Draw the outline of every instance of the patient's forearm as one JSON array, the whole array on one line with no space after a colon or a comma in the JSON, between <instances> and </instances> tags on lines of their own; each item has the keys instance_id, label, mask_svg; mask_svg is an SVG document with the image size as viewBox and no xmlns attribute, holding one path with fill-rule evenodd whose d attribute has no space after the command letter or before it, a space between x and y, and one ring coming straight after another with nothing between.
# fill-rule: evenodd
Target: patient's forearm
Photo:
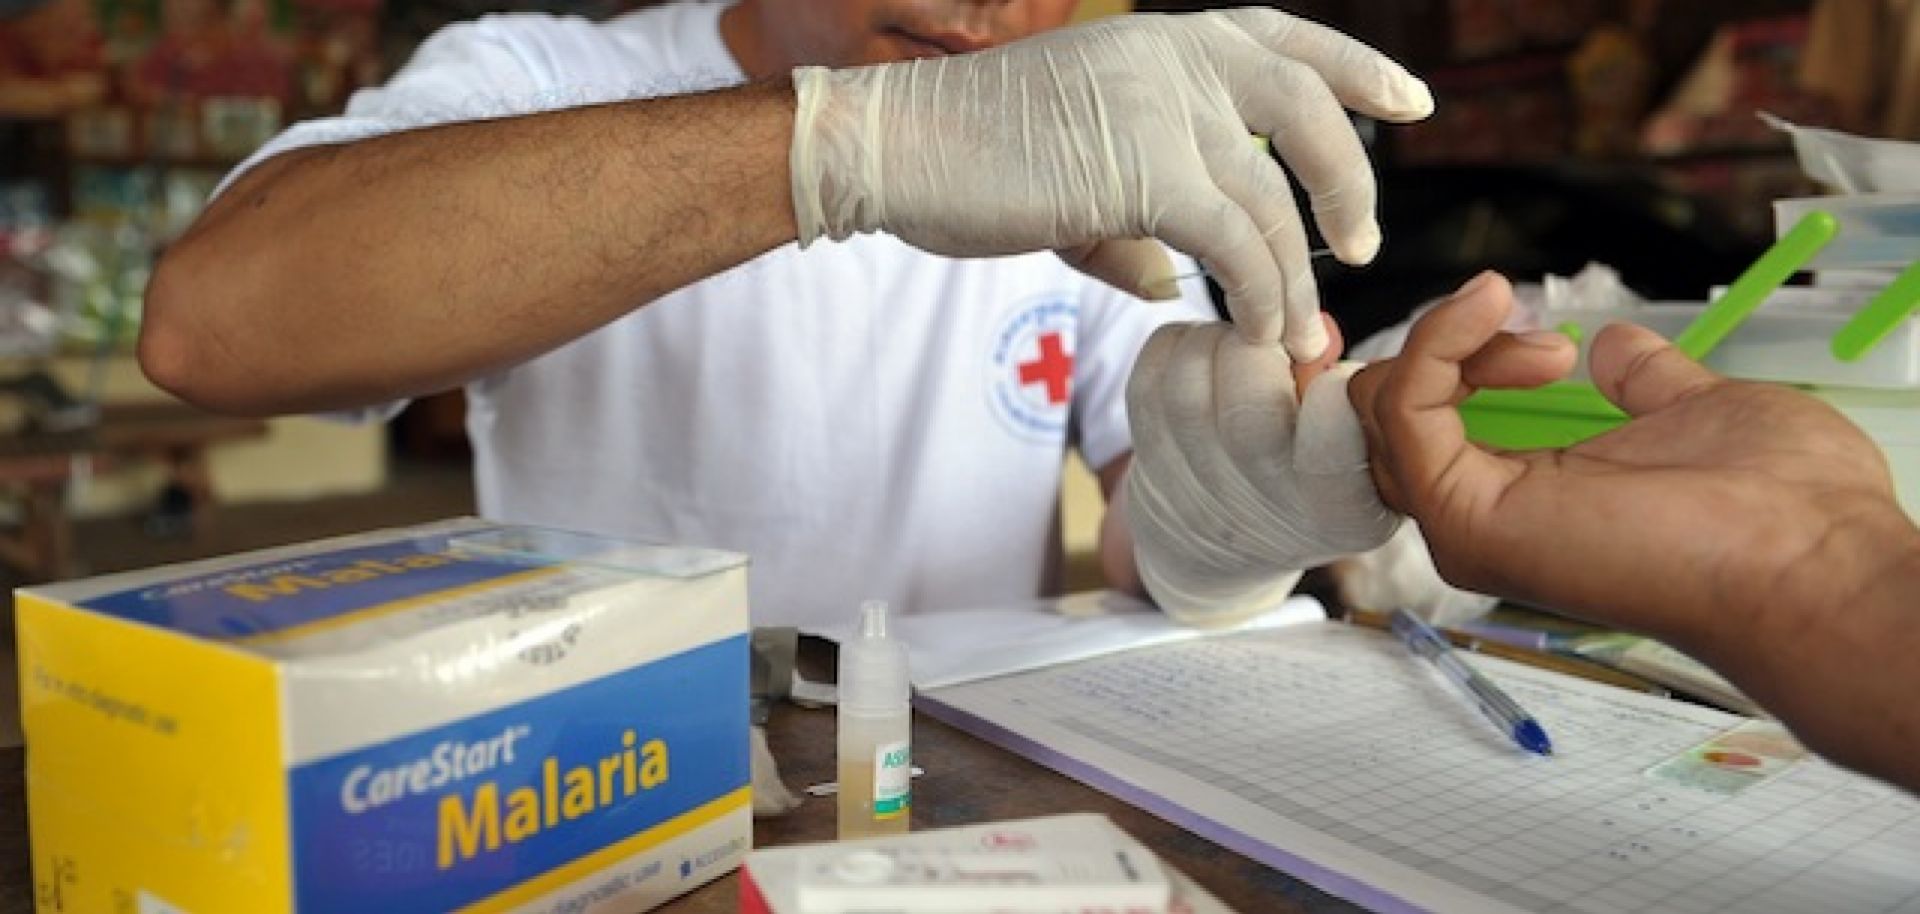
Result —
<instances>
[{"instance_id":1,"label":"patient's forearm","mask_svg":"<svg viewBox=\"0 0 1920 914\"><path fill-rule=\"evenodd\" d=\"M1920 791L1920 531L1891 504L1840 527L1823 541L1823 548L1776 578L1756 568L1751 608L1720 607L1724 621L1699 649L1702 656L1790 726L1812 748L1838 762Z\"/></svg>"}]
</instances>

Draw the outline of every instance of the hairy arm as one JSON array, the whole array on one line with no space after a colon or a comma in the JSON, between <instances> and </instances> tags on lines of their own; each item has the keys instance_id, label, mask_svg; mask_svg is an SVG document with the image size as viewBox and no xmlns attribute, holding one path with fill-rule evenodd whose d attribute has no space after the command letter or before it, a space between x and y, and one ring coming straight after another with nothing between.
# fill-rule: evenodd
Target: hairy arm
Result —
<instances>
[{"instance_id":1,"label":"hairy arm","mask_svg":"<svg viewBox=\"0 0 1920 914\"><path fill-rule=\"evenodd\" d=\"M221 412L259 414L349 408L443 389L548 351L674 289L741 263L796 237L787 159L795 105L788 85L772 84L435 127L283 154L250 171L225 192L162 258L148 291L139 357L150 378L185 399Z\"/></svg>"}]
</instances>

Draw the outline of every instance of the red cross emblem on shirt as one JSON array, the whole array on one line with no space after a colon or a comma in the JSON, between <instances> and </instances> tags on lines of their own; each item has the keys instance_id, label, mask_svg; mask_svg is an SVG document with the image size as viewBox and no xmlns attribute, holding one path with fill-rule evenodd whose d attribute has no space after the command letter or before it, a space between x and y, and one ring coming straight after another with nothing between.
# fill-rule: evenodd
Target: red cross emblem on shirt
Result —
<instances>
[{"instance_id":1,"label":"red cross emblem on shirt","mask_svg":"<svg viewBox=\"0 0 1920 914\"><path fill-rule=\"evenodd\" d=\"M1021 385L1040 383L1045 385L1047 401L1051 404L1062 404L1068 399L1074 358L1063 349L1061 333L1049 331L1038 338L1040 353L1038 360L1019 363L1017 367Z\"/></svg>"}]
</instances>

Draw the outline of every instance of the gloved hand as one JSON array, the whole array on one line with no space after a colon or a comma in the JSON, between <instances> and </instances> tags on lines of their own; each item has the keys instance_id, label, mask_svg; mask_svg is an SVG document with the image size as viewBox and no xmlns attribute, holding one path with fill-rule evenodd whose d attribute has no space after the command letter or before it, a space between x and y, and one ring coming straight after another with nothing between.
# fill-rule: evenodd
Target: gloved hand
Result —
<instances>
[{"instance_id":1,"label":"gloved hand","mask_svg":"<svg viewBox=\"0 0 1920 914\"><path fill-rule=\"evenodd\" d=\"M1416 613L1433 624L1443 626L1469 621L1485 615L1498 603L1498 598L1456 588L1441 578L1416 522L1407 520L1387 543L1374 550L1340 560L1331 568L1341 602L1347 606L1386 612L1400 607Z\"/></svg>"},{"instance_id":2,"label":"gloved hand","mask_svg":"<svg viewBox=\"0 0 1920 914\"><path fill-rule=\"evenodd\" d=\"M765 729L755 724L751 729L750 766L754 816L762 818L782 815L800 806L803 800L788 788L780 775L777 764L768 745Z\"/></svg>"},{"instance_id":3,"label":"gloved hand","mask_svg":"<svg viewBox=\"0 0 1920 914\"><path fill-rule=\"evenodd\" d=\"M1304 397L1298 399L1290 360L1280 348L1246 343L1223 324L1170 324L1155 331L1137 359L1126 393L1135 449L1123 493L1140 576L1157 603L1174 618L1199 625L1233 624L1285 598L1304 569L1381 545L1393 533L1401 518L1380 501L1369 474L1365 440L1345 387L1356 365L1337 366L1311 382Z\"/></svg>"},{"instance_id":4,"label":"gloved hand","mask_svg":"<svg viewBox=\"0 0 1920 914\"><path fill-rule=\"evenodd\" d=\"M1340 258L1354 265L1372 260L1380 244L1372 172L1342 103L1379 118L1407 122L1430 114L1433 102L1425 84L1379 53L1334 31L1266 8L1181 15L1117 17L1046 34L981 53L837 71L805 67L794 72L798 104L790 164L800 242L884 230L930 252L956 256L1000 255L1052 248L1082 270L1146 298L1172 296L1171 267L1159 247L1136 239L1157 238L1198 257L1224 287L1236 324L1249 340L1284 343L1296 357L1309 361L1326 348L1304 226L1283 170L1248 138L1249 130L1269 137L1312 198L1316 222Z\"/></svg>"}]
</instances>

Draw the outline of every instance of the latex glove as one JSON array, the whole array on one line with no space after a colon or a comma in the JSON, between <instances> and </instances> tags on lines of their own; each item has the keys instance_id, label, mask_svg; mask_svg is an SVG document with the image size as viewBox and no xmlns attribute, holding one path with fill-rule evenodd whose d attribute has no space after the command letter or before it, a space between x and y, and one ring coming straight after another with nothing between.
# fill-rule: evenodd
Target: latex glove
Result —
<instances>
[{"instance_id":1,"label":"latex glove","mask_svg":"<svg viewBox=\"0 0 1920 914\"><path fill-rule=\"evenodd\" d=\"M1170 264L1157 246L1129 239L1157 238L1198 257L1222 285L1238 327L1254 341L1284 340L1295 357L1312 360L1326 348L1304 226L1284 172L1247 134L1266 134L1311 195L1316 222L1340 258L1354 265L1372 260L1380 244L1372 172L1343 103L1375 117L1404 122L1430 114L1433 99L1423 83L1381 54L1332 30L1268 9L1243 9L1172 16L1124 16L1059 30L981 53L836 71L805 67L794 72L798 103L790 163L800 243L884 230L932 253L981 257L1055 248L1079 268L1135 294L1163 298L1174 295Z\"/></svg>"},{"instance_id":2,"label":"latex glove","mask_svg":"<svg viewBox=\"0 0 1920 914\"><path fill-rule=\"evenodd\" d=\"M1435 625L1451 625L1482 617L1498 603L1498 598L1455 588L1440 576L1417 524L1409 519L1382 547L1335 563L1332 572L1341 601L1345 606L1382 611L1404 608L1418 614Z\"/></svg>"},{"instance_id":3,"label":"latex glove","mask_svg":"<svg viewBox=\"0 0 1920 914\"><path fill-rule=\"evenodd\" d=\"M1347 380L1359 366L1345 362L1315 379L1298 399L1289 358L1279 347L1250 345L1222 324L1171 324L1156 331L1138 357L1126 392L1135 453L1124 484L1125 507L1141 577L1156 602L1178 620L1200 624L1231 624L1276 604L1290 591L1304 569L1382 545L1394 531L1401 517L1380 501L1370 477L1364 436L1347 394Z\"/></svg>"},{"instance_id":4,"label":"latex glove","mask_svg":"<svg viewBox=\"0 0 1920 914\"><path fill-rule=\"evenodd\" d=\"M782 780L775 760L768 745L764 727L752 726L751 731L750 766L754 817L769 817L782 815L801 805L802 800L789 789Z\"/></svg>"}]
</instances>

